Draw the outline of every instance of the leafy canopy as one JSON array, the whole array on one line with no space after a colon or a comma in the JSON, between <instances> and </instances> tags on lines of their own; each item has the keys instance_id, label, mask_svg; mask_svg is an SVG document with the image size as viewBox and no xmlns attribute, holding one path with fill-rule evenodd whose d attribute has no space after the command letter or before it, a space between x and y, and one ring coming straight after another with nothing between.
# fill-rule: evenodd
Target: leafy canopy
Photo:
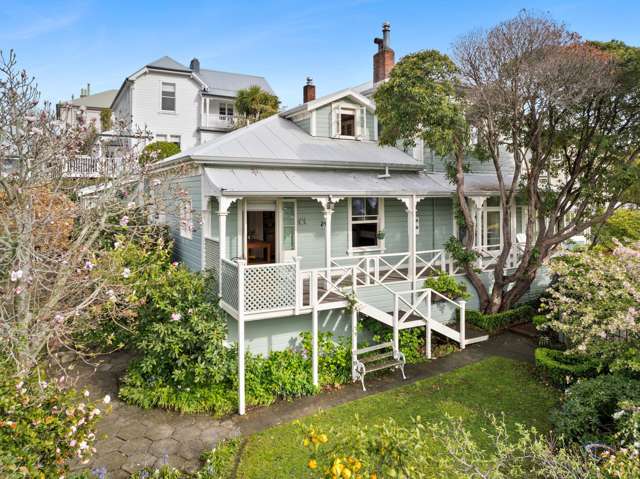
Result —
<instances>
[{"instance_id":1,"label":"leafy canopy","mask_svg":"<svg viewBox=\"0 0 640 479\"><path fill-rule=\"evenodd\" d=\"M237 110L240 115L246 119L247 123L255 122L273 115L277 113L279 108L280 102L277 96L269 93L258 86L256 85L238 91L235 104Z\"/></svg>"},{"instance_id":2,"label":"leafy canopy","mask_svg":"<svg viewBox=\"0 0 640 479\"><path fill-rule=\"evenodd\" d=\"M439 155L444 156L454 150L456 143L460 142L459 138L468 135L461 102L457 97L459 84L456 78L458 71L457 67L449 57L435 50L424 50L407 56L396 64L390 75L389 81L380 86L375 94L375 98L378 118L381 124L380 143L386 145L394 145L400 140L405 147L414 146L416 138L421 138Z\"/></svg>"}]
</instances>

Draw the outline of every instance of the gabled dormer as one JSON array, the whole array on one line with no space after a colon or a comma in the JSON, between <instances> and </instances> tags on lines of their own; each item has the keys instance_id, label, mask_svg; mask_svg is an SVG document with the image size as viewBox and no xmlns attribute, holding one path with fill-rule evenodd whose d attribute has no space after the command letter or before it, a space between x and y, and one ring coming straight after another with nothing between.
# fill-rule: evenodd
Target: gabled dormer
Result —
<instances>
[{"instance_id":1,"label":"gabled dormer","mask_svg":"<svg viewBox=\"0 0 640 479\"><path fill-rule=\"evenodd\" d=\"M352 89L346 89L315 99L315 87L311 78L307 78L307 83L304 87L303 92L304 103L282 113L283 117L291 120L312 136L339 139L366 141L377 141L378 137L377 120L375 114L375 104L371 99Z\"/></svg>"}]
</instances>

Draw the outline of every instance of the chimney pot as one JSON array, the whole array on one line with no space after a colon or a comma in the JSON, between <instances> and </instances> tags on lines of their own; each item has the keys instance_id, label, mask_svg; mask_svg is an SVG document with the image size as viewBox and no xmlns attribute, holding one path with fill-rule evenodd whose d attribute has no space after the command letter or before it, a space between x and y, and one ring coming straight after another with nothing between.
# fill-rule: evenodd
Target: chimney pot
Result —
<instances>
[{"instance_id":1,"label":"chimney pot","mask_svg":"<svg viewBox=\"0 0 640 479\"><path fill-rule=\"evenodd\" d=\"M383 34L383 38L375 38L374 43L378 46L378 50L373 57L373 79L374 83L387 79L395 63L395 53L390 46L390 22L384 22L382 28Z\"/></svg>"},{"instance_id":2,"label":"chimney pot","mask_svg":"<svg viewBox=\"0 0 640 479\"><path fill-rule=\"evenodd\" d=\"M190 70L192 70L194 72L199 73L200 71L200 63L198 59L197 58L193 58L190 63Z\"/></svg>"},{"instance_id":3,"label":"chimney pot","mask_svg":"<svg viewBox=\"0 0 640 479\"><path fill-rule=\"evenodd\" d=\"M312 101L316 99L316 91L315 86L311 77L306 77L306 83L303 88L303 102L306 103Z\"/></svg>"}]
</instances>

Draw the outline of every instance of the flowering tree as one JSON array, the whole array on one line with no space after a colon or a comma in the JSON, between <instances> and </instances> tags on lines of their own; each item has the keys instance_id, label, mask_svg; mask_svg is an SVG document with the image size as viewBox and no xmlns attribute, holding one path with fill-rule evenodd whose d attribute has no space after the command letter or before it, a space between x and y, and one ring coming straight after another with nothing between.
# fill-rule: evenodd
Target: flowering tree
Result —
<instances>
[{"instance_id":1,"label":"flowering tree","mask_svg":"<svg viewBox=\"0 0 640 479\"><path fill-rule=\"evenodd\" d=\"M543 299L542 307L550 321L544 326L564 335L572 352L595 355L611 364L610 368L630 371L637 375L640 371L640 243L630 246L618 245L611 254L603 252L580 252L570 253L551 262L551 269L557 276L557 280L548 291L549 296Z\"/></svg>"},{"instance_id":2,"label":"flowering tree","mask_svg":"<svg viewBox=\"0 0 640 479\"><path fill-rule=\"evenodd\" d=\"M73 126L57 121L48 104L42 102L35 81L17 67L15 53L0 54L0 338L0 352L9 357L18 374L24 375L35 366L44 354L72 347L71 336L90 305L111 300L121 293L122 286L107 279L115 276L99 272L103 249L110 246L109 235L116 229L127 229L126 241L132 241L143 227L131 223L134 216L146 217L153 208L160 209L168 196L157 191L163 182L157 179L150 182L147 171L138 164L139 143L145 140L144 132L132 132L128 126L114 121L113 130L119 132L120 142L114 149L118 160L94 159L98 178L90 181L69 177L69 166L87 160L81 154L94 128L84 120L82 111ZM153 196L146 191L155 189Z\"/></svg>"}]
</instances>

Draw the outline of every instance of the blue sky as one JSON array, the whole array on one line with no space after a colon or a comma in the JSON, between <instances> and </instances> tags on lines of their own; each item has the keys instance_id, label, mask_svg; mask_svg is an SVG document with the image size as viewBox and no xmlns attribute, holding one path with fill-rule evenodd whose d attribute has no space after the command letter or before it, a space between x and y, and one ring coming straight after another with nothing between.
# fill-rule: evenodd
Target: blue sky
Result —
<instances>
[{"instance_id":1,"label":"blue sky","mask_svg":"<svg viewBox=\"0 0 640 479\"><path fill-rule=\"evenodd\" d=\"M546 12L589 39L606 40L614 38L640 46L640 1L574 1L566 0L527 2L483 0L427 1L344 0L340 1L198 1L100 1L84 0L56 1L0 0L0 50L16 49L20 65L36 77L45 98L54 101L68 98L89 81L93 92L119 87L125 77L156 58L168 55L185 64L194 56L199 58L203 68L258 74L266 77L285 105L292 106L300 102L302 86L307 75L313 76L320 95L368 80L372 73L373 36L380 35L381 23L387 19L392 24L391 39L397 57L423 48L435 48L446 52L458 36L476 28L487 27L514 15L523 8Z\"/></svg>"}]
</instances>

